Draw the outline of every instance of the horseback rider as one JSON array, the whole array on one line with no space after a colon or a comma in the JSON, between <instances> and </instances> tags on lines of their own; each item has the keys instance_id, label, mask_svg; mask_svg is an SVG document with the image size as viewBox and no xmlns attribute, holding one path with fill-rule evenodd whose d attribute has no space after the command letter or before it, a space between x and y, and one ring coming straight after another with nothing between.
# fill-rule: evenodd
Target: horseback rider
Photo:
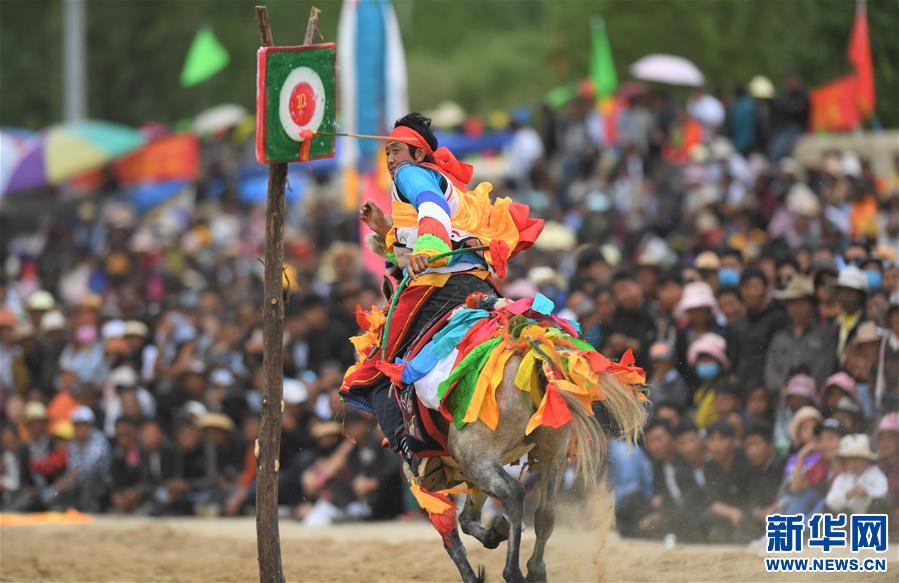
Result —
<instances>
[{"instance_id":1,"label":"horseback rider","mask_svg":"<svg viewBox=\"0 0 899 583\"><path fill-rule=\"evenodd\" d=\"M418 113L411 113L396 121L385 147L387 166L393 181L391 222L376 204L365 202L359 216L375 233L377 243L394 267L410 275L412 280L401 292L391 318L390 329L383 358L381 352L347 371L340 392L347 403L375 414L390 447L408 460L412 457L404 438L402 413L397 399L390 392L390 379L378 368L378 363L392 363L397 356L402 356L419 334L464 301L471 293L497 294L484 254L473 251L460 253L430 262L431 258L451 250L481 245L476 235L455 227L452 219L459 208L459 199L472 177L473 167L457 160L447 148L438 148L437 140L430 128L431 120Z\"/></svg>"}]
</instances>

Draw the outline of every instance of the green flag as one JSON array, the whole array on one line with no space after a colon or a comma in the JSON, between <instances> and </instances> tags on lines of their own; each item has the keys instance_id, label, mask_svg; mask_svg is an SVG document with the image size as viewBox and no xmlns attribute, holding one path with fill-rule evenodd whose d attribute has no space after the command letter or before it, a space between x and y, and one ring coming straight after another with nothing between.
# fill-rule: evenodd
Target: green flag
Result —
<instances>
[{"instance_id":1,"label":"green flag","mask_svg":"<svg viewBox=\"0 0 899 583\"><path fill-rule=\"evenodd\" d=\"M601 18L592 18L591 22L593 54L590 65L590 76L595 88L597 98L601 99L613 95L617 87L618 81L604 22Z\"/></svg>"},{"instance_id":2,"label":"green flag","mask_svg":"<svg viewBox=\"0 0 899 583\"><path fill-rule=\"evenodd\" d=\"M189 49L181 74L181 85L187 87L195 85L209 78L225 68L229 64L230 57L228 52L215 36L211 28L205 27L198 31Z\"/></svg>"}]
</instances>

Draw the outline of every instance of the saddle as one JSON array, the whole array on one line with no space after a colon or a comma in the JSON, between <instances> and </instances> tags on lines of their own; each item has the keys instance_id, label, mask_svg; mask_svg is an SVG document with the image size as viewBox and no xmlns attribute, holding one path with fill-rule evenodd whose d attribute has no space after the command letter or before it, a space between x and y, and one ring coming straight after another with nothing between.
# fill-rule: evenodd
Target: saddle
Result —
<instances>
[{"instance_id":1,"label":"saddle","mask_svg":"<svg viewBox=\"0 0 899 583\"><path fill-rule=\"evenodd\" d=\"M394 383L392 385L393 395L398 401L403 417L403 426L409 451L422 460L415 472L422 486L430 489L450 487L466 481L458 465L452 458L447 445L450 422L440 410L428 407L419 396L414 384ZM453 307L420 333L403 356L404 361L412 359L447 325L457 308L467 306L468 302ZM515 463L533 448L533 444L522 444L506 454L502 460L503 464ZM479 307L492 309L496 299L495 295L484 298L475 298Z\"/></svg>"},{"instance_id":2,"label":"saddle","mask_svg":"<svg viewBox=\"0 0 899 583\"><path fill-rule=\"evenodd\" d=\"M449 423L438 410L429 408L421 401L413 385L393 382L392 390L402 412L407 443L411 452L420 458L449 456L447 442ZM403 356L406 361L413 358L426 346L436 333L443 329L459 306L455 306L440 317L431 325L425 328L416 338Z\"/></svg>"}]
</instances>

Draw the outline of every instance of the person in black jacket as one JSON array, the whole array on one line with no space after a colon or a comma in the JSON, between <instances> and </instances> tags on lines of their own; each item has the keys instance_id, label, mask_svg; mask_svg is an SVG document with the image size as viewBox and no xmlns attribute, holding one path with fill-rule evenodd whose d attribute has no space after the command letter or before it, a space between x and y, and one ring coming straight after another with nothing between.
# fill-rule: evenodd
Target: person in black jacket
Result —
<instances>
[{"instance_id":1,"label":"person in black jacket","mask_svg":"<svg viewBox=\"0 0 899 583\"><path fill-rule=\"evenodd\" d=\"M143 501L147 489L146 476L147 467L142 464L144 457L137 433L137 423L129 417L119 417L115 422L115 431L111 467L111 499L113 508L119 512L129 513Z\"/></svg>"},{"instance_id":2,"label":"person in black jacket","mask_svg":"<svg viewBox=\"0 0 899 583\"><path fill-rule=\"evenodd\" d=\"M733 369L741 394L745 395L748 389L763 382L768 348L774 335L786 326L789 321L780 305L772 303L769 296L769 282L767 276L759 268L751 267L742 272L740 282L740 293L748 311L728 331L727 338Z\"/></svg>"},{"instance_id":3,"label":"person in black jacket","mask_svg":"<svg viewBox=\"0 0 899 583\"><path fill-rule=\"evenodd\" d=\"M743 527L750 538L757 538L763 534L767 515L776 513L778 493L783 477L786 458L775 450L773 442L773 428L770 423L763 421L753 421L744 428L742 449L751 468L747 486L747 497L744 504L745 511Z\"/></svg>"}]
</instances>

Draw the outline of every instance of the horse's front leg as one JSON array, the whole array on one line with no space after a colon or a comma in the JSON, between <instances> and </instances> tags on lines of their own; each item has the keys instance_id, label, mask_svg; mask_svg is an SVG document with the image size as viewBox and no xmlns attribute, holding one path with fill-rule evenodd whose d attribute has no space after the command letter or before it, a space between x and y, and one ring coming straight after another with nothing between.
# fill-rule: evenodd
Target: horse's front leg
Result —
<instances>
[{"instance_id":1,"label":"horse's front leg","mask_svg":"<svg viewBox=\"0 0 899 583\"><path fill-rule=\"evenodd\" d=\"M473 491L466 495L466 501L459 519L460 525L463 532L479 540L485 548L494 549L503 541L508 539L508 524L504 516L499 516L493 528L486 528L481 523L483 506L487 498L486 494L477 491Z\"/></svg>"}]
</instances>

